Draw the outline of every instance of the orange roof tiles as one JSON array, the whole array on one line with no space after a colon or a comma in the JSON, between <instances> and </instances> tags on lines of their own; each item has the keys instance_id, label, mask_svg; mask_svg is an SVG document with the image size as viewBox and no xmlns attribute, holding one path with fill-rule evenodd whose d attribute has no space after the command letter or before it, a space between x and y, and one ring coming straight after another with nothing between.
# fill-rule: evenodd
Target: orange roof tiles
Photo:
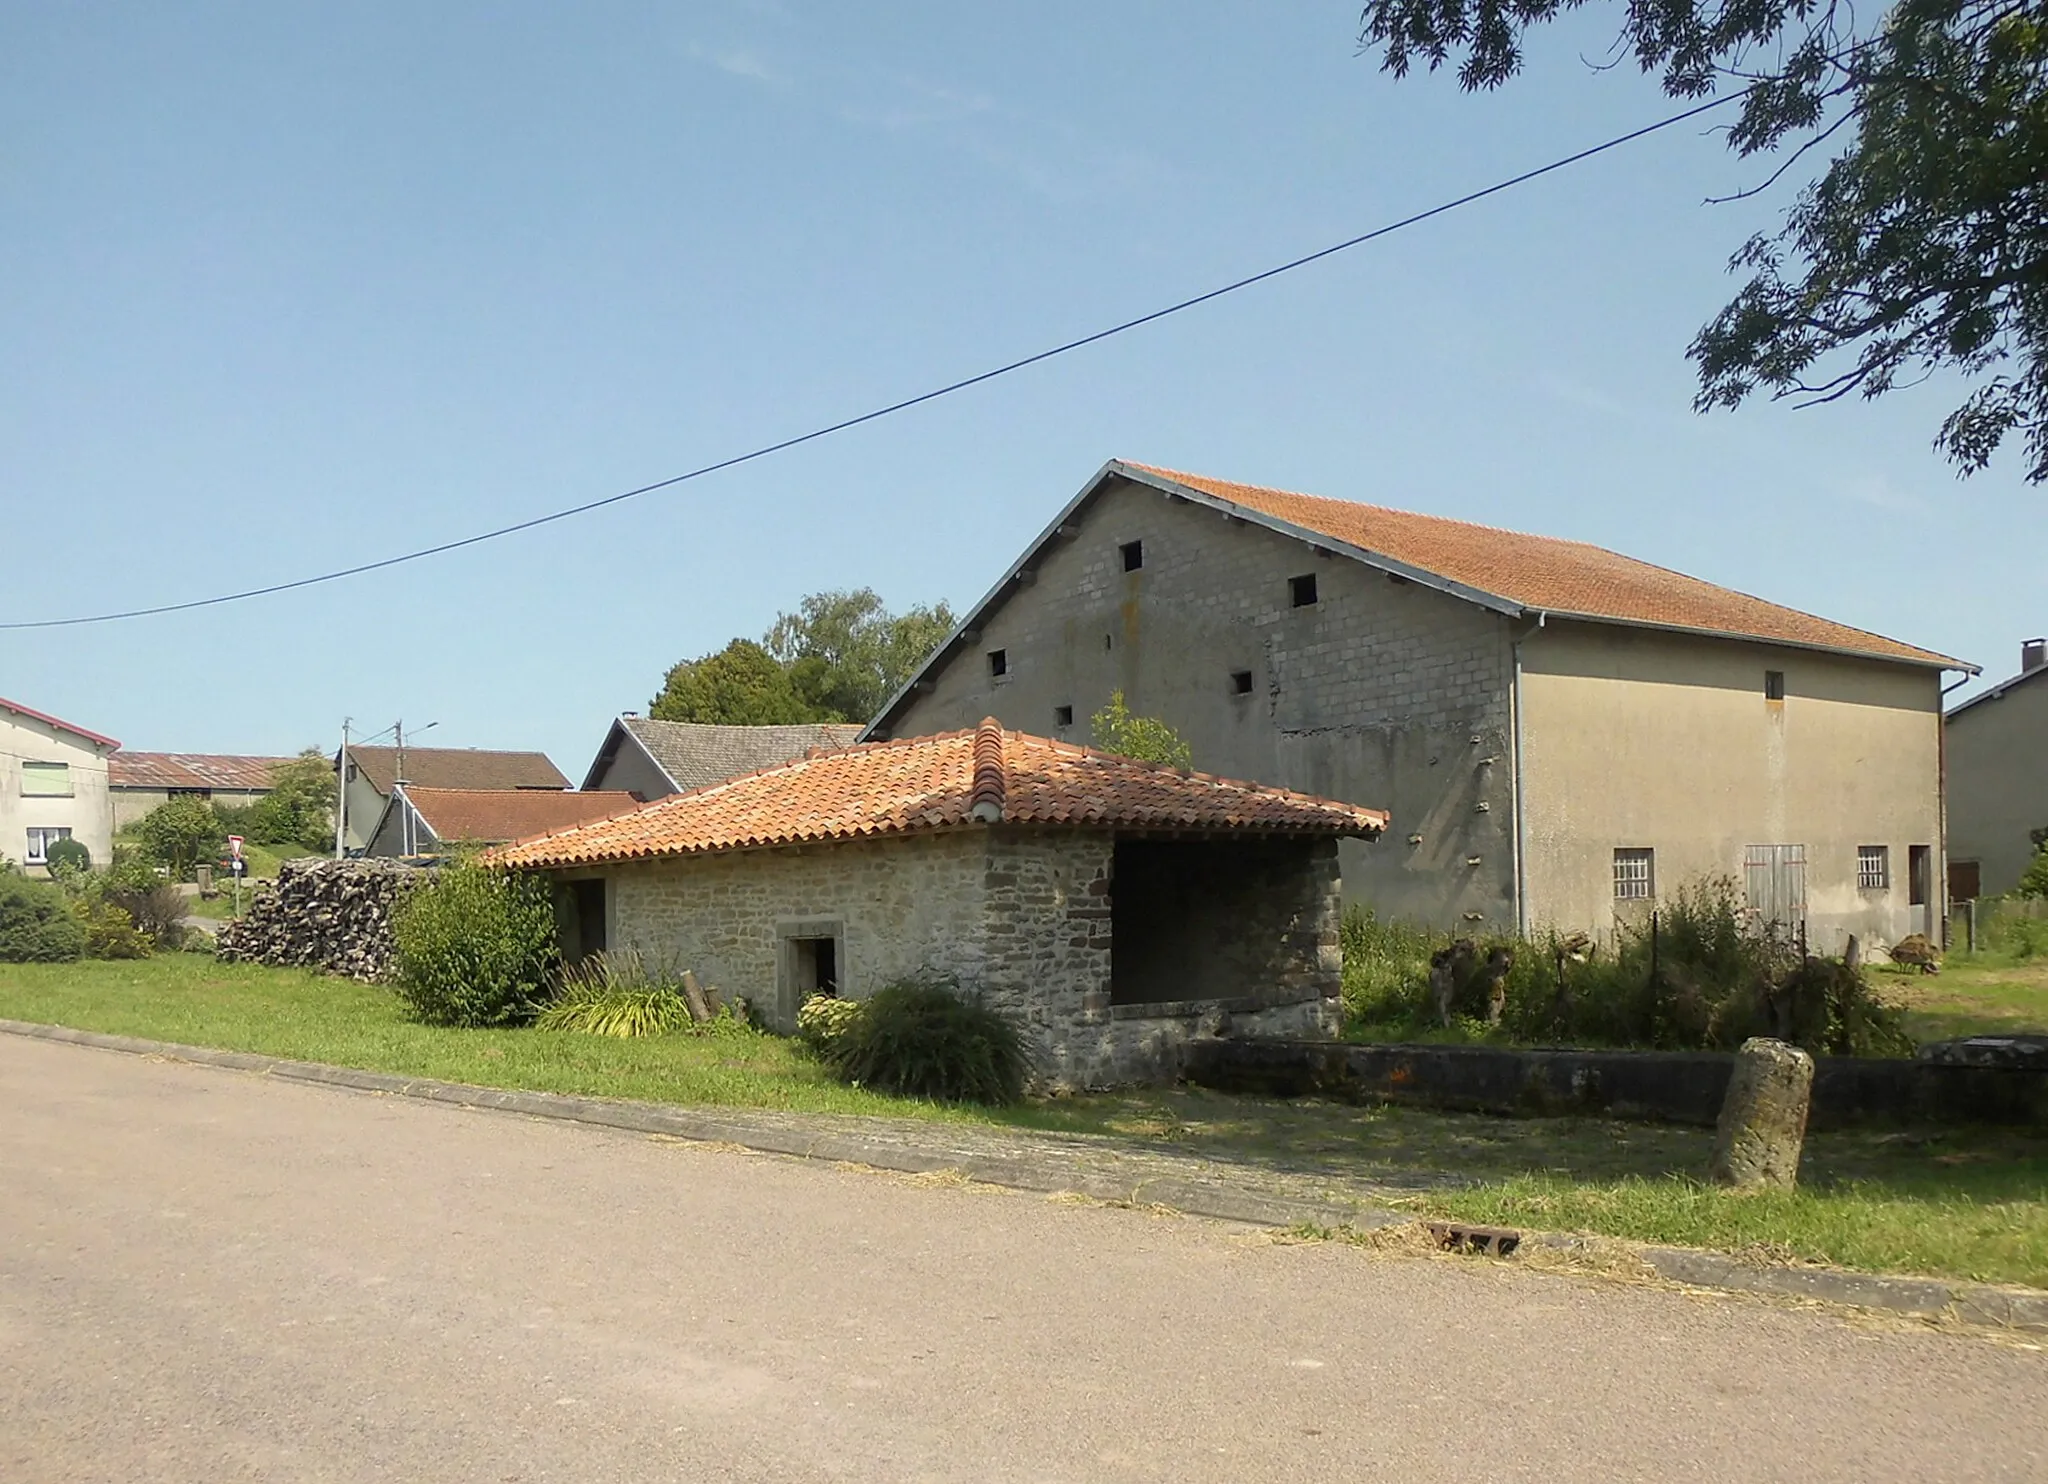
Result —
<instances>
[{"instance_id":1,"label":"orange roof tiles","mask_svg":"<svg viewBox=\"0 0 2048 1484\"><path fill-rule=\"evenodd\" d=\"M1110 467L1185 487L1518 605L1559 615L1689 630L1854 653L1933 666L1969 668L1955 659L1783 606L1581 542L1534 535L1349 501L1264 488L1120 461Z\"/></svg>"},{"instance_id":2,"label":"orange roof tiles","mask_svg":"<svg viewBox=\"0 0 2048 1484\"><path fill-rule=\"evenodd\" d=\"M440 842L500 842L514 840L549 830L562 830L637 809L639 802L629 791L572 792L531 789L473 790L405 786L405 796Z\"/></svg>"},{"instance_id":3,"label":"orange roof tiles","mask_svg":"<svg viewBox=\"0 0 2048 1484\"><path fill-rule=\"evenodd\" d=\"M990 718L974 729L813 752L804 758L648 804L627 815L503 847L491 859L517 867L556 867L817 841L889 836L991 823L1212 832L1292 832L1370 837L1385 829L1385 813L1275 788L1148 764L1004 728Z\"/></svg>"}]
</instances>

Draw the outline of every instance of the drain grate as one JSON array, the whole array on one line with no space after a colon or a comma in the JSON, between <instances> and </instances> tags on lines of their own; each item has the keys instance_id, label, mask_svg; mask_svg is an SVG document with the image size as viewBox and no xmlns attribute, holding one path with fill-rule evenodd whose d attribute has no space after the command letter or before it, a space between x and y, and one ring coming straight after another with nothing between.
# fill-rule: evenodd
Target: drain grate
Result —
<instances>
[{"instance_id":1,"label":"drain grate","mask_svg":"<svg viewBox=\"0 0 2048 1484\"><path fill-rule=\"evenodd\" d=\"M1507 1228L1448 1222L1431 1222L1426 1224L1427 1229L1442 1248L1453 1251L1472 1252L1504 1257L1514 1253L1522 1238L1519 1231Z\"/></svg>"}]
</instances>

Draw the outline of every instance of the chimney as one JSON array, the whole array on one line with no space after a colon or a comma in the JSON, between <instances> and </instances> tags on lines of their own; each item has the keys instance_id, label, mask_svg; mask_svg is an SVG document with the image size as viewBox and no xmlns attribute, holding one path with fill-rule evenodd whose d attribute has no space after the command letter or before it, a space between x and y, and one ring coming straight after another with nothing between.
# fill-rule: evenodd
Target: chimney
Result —
<instances>
[{"instance_id":1,"label":"chimney","mask_svg":"<svg viewBox=\"0 0 2048 1484\"><path fill-rule=\"evenodd\" d=\"M2048 664L2048 638L2033 638L2022 642L2021 674L2027 674Z\"/></svg>"}]
</instances>

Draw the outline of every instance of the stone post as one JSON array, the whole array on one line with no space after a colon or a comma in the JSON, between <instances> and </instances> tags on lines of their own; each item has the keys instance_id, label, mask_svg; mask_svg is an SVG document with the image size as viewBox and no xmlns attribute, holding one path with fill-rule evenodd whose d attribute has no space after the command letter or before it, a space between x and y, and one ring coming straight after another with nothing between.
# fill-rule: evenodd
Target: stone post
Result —
<instances>
[{"instance_id":1,"label":"stone post","mask_svg":"<svg viewBox=\"0 0 2048 1484\"><path fill-rule=\"evenodd\" d=\"M1743 1188L1794 1189L1810 1103L1814 1064L1807 1052L1781 1041L1760 1037L1747 1040L1739 1049L1718 1123L1718 1133L1710 1170L1715 1183Z\"/></svg>"}]
</instances>

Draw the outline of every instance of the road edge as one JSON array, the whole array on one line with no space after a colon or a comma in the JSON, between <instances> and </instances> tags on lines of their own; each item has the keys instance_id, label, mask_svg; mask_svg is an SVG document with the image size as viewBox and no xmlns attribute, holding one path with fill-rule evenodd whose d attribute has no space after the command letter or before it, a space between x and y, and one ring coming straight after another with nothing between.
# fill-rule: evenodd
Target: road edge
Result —
<instances>
[{"instance_id":1,"label":"road edge","mask_svg":"<svg viewBox=\"0 0 2048 1484\"><path fill-rule=\"evenodd\" d=\"M1269 1228L1370 1229L1413 1221L1412 1213L1234 1191L1157 1176L1130 1186L1054 1159L927 1152L850 1133L764 1128L709 1111L660 1104L488 1087L75 1029L65 1026L0 1019L0 1033L147 1056L319 1085L737 1147L760 1153L856 1164L906 1174L958 1173L974 1181L1043 1194L1072 1194L1120 1204L1164 1208L1186 1215ZM1687 1286L1803 1299L2010 1330L2048 1333L2048 1291L1941 1279L1871 1274L1824 1266L1760 1266L1702 1249L1628 1244L1661 1277ZM1529 1240L1562 1249L1575 1245L1569 1235L1531 1234Z\"/></svg>"}]
</instances>

